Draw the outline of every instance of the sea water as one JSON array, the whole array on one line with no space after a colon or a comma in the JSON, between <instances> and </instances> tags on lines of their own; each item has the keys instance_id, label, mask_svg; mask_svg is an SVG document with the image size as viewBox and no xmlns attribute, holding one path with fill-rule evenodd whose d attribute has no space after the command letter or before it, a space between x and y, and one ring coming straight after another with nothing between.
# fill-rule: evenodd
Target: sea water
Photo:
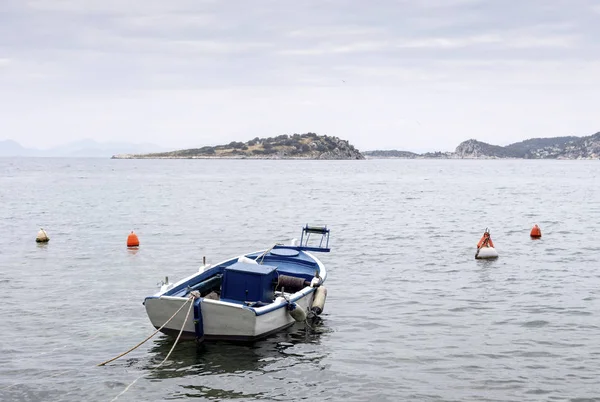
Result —
<instances>
[{"instance_id":1,"label":"sea water","mask_svg":"<svg viewBox=\"0 0 600 402\"><path fill-rule=\"evenodd\" d=\"M274 161L268 160L141 160L0 158L0 401L113 401L157 401L193 398L197 400L490 401L584 400L600 397L600 243L597 237L600 220L599 161L461 160ZM141 301L155 292L166 275L173 282L198 270L205 255L209 264L296 238L306 224L327 224L331 231L331 253L319 255L328 268L328 295L321 323L312 330L301 324L251 345L185 342L178 345L165 365L154 369L168 354L174 339L159 334L133 352L103 368L95 365L131 348L153 332ZM476 243L488 227L500 257L494 261L475 261ZM137 251L126 249L126 237L134 229L142 243ZM39 245L34 239L41 226L47 231L51 242ZM533 223L541 227L543 238L534 241L528 236Z\"/></svg>"}]
</instances>

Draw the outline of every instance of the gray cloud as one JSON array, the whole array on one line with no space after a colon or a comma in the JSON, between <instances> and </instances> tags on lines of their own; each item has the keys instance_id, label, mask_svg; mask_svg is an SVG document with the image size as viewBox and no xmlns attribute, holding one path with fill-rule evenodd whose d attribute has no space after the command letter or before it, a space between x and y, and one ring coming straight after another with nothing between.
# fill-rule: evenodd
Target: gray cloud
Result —
<instances>
[{"instance_id":1,"label":"gray cloud","mask_svg":"<svg viewBox=\"0 0 600 402\"><path fill-rule=\"evenodd\" d=\"M453 148L460 140L472 137L499 143L540 135L585 135L598 129L589 102L596 102L600 81L600 44L600 9L594 0L513 2L472 0L384 1L365 2L333 0L296 2L266 1L238 1L86 0L5 0L0 7L0 101L10 113L0 123L1 134L28 144L51 145L79 138L120 139L124 133L137 140L169 146L190 146L307 130L345 137L363 148L390 147L405 149ZM516 98L528 101L528 115L514 108Z\"/></svg>"}]
</instances>

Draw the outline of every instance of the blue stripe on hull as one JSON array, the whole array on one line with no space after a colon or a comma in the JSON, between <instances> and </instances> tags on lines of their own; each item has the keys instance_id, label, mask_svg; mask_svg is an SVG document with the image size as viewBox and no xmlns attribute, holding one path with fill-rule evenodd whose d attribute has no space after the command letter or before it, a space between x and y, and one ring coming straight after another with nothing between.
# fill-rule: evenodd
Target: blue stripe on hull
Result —
<instances>
[{"instance_id":1,"label":"blue stripe on hull","mask_svg":"<svg viewBox=\"0 0 600 402\"><path fill-rule=\"evenodd\" d=\"M201 305L202 299L196 299L194 302L194 323L196 339L202 341L204 337L203 322L202 314L201 309Z\"/></svg>"}]
</instances>

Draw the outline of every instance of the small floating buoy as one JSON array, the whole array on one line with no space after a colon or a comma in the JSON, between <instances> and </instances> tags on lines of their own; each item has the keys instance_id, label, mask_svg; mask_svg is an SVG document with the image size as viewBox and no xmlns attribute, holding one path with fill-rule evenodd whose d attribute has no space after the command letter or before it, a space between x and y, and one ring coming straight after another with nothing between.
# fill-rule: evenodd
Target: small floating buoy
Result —
<instances>
[{"instance_id":1,"label":"small floating buoy","mask_svg":"<svg viewBox=\"0 0 600 402\"><path fill-rule=\"evenodd\" d=\"M321 314L324 308L324 306L327 294L327 289L323 286L321 286L317 288L317 289L314 293L313 300L311 308L311 310L314 314L319 315Z\"/></svg>"},{"instance_id":2,"label":"small floating buoy","mask_svg":"<svg viewBox=\"0 0 600 402\"><path fill-rule=\"evenodd\" d=\"M487 227L484 233L477 245L477 251L475 255L475 259L491 259L496 258L499 256L497 251L496 251L493 243L488 229Z\"/></svg>"},{"instance_id":3,"label":"small floating buoy","mask_svg":"<svg viewBox=\"0 0 600 402\"><path fill-rule=\"evenodd\" d=\"M537 224L535 224L530 233L530 237L535 239L540 238L542 237L541 230Z\"/></svg>"},{"instance_id":4,"label":"small floating buoy","mask_svg":"<svg viewBox=\"0 0 600 402\"><path fill-rule=\"evenodd\" d=\"M127 246L128 248L135 247L139 247L139 240L137 236L134 232L135 231L130 231L132 232L128 235L127 242Z\"/></svg>"},{"instance_id":5,"label":"small floating buoy","mask_svg":"<svg viewBox=\"0 0 600 402\"><path fill-rule=\"evenodd\" d=\"M49 240L49 238L46 232L43 228L40 228L40 229L37 234L36 238L36 242L41 243L47 243Z\"/></svg>"},{"instance_id":6,"label":"small floating buoy","mask_svg":"<svg viewBox=\"0 0 600 402\"><path fill-rule=\"evenodd\" d=\"M302 322L306 320L307 316L305 311L298 305L292 302L288 304L287 308L290 315L294 320L298 322Z\"/></svg>"}]
</instances>

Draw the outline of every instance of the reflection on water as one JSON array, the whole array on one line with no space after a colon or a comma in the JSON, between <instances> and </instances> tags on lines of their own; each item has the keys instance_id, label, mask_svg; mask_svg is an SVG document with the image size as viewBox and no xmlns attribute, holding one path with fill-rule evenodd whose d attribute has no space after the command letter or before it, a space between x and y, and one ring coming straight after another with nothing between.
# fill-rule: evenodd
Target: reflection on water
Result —
<instances>
[{"instance_id":1,"label":"reflection on water","mask_svg":"<svg viewBox=\"0 0 600 402\"><path fill-rule=\"evenodd\" d=\"M481 274L482 282L488 282L490 279L489 274L490 270L494 268L499 263L498 259L477 259L479 260L475 260L477 265L477 268Z\"/></svg>"},{"instance_id":2,"label":"reflection on water","mask_svg":"<svg viewBox=\"0 0 600 402\"><path fill-rule=\"evenodd\" d=\"M152 356L143 369L150 370L147 379L160 379L191 376L198 376L220 374L242 374L250 372L264 372L270 370L268 366L275 362L291 358L306 358L305 350L296 350L295 346L307 344L316 347L320 344L321 333L328 332L323 320L319 319L309 325L300 323L267 338L253 343L214 341L198 343L191 341L182 342L178 344L167 362L157 370L153 370L168 355L175 338L164 336L155 341L149 352Z\"/></svg>"},{"instance_id":3,"label":"reflection on water","mask_svg":"<svg viewBox=\"0 0 600 402\"><path fill-rule=\"evenodd\" d=\"M272 390L263 392L259 389L245 389L235 382L248 383L253 378L269 375L288 376L287 370L299 364L316 365L318 370L322 359L327 356L320 346L322 334L329 332L323 321L319 319L309 325L299 323L267 338L253 343L214 341L199 343L188 341L178 344L166 363L159 368L155 369L168 354L174 342L174 338L164 336L155 341L148 354L153 355L142 368L147 371L145 378L150 381L159 381L174 380L180 390L172 394L173 398L201 397L211 399L265 399ZM215 380L229 379L220 385L208 378Z\"/></svg>"},{"instance_id":4,"label":"reflection on water","mask_svg":"<svg viewBox=\"0 0 600 402\"><path fill-rule=\"evenodd\" d=\"M132 256L134 256L139 252L139 248L135 247L133 248L129 248L128 246L127 250L128 254Z\"/></svg>"},{"instance_id":5,"label":"reflection on water","mask_svg":"<svg viewBox=\"0 0 600 402\"><path fill-rule=\"evenodd\" d=\"M249 399L264 399L269 393L246 393L238 391L230 390L217 389L204 386L182 386L187 391L182 394L189 399L190 397L197 398L204 397L212 400L231 399L242 399L240 398Z\"/></svg>"}]
</instances>

